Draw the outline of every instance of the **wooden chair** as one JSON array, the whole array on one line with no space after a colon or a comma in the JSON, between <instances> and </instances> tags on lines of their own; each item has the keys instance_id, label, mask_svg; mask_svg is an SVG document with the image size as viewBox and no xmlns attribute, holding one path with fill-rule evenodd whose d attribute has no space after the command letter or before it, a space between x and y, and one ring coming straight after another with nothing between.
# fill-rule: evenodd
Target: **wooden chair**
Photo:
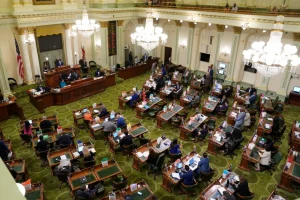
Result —
<instances>
[{"instance_id":1,"label":"wooden chair","mask_svg":"<svg viewBox=\"0 0 300 200\"><path fill-rule=\"evenodd\" d=\"M37 154L40 158L42 162L40 166L42 167L46 162L48 165L48 157L47 159L48 153L50 151L47 150L45 151L43 151L39 152L38 150Z\"/></svg>"},{"instance_id":2,"label":"wooden chair","mask_svg":"<svg viewBox=\"0 0 300 200\"><path fill-rule=\"evenodd\" d=\"M94 160L90 160L92 161L84 161L83 164L85 168L92 167L96 164L96 161Z\"/></svg>"},{"instance_id":3,"label":"wooden chair","mask_svg":"<svg viewBox=\"0 0 300 200\"><path fill-rule=\"evenodd\" d=\"M207 126L209 130L215 130L216 126L217 118L215 117L209 117L206 123Z\"/></svg>"},{"instance_id":4,"label":"wooden chair","mask_svg":"<svg viewBox=\"0 0 300 200\"><path fill-rule=\"evenodd\" d=\"M253 199L255 195L252 191L250 196L242 196L237 193L236 194L237 200L246 200Z\"/></svg>"},{"instance_id":5,"label":"wooden chair","mask_svg":"<svg viewBox=\"0 0 300 200\"><path fill-rule=\"evenodd\" d=\"M128 159L129 157L133 151L135 149L136 145L137 144L133 143L129 145L123 145L124 150L123 153L123 154L127 156Z\"/></svg>"},{"instance_id":6,"label":"wooden chair","mask_svg":"<svg viewBox=\"0 0 300 200\"><path fill-rule=\"evenodd\" d=\"M187 194L187 198L186 199L188 200L190 195L191 195L195 196L196 194L196 188L198 184L198 183L196 180L195 183L192 185L185 185L182 181L180 186L181 192L180 190L179 194Z\"/></svg>"},{"instance_id":7,"label":"wooden chair","mask_svg":"<svg viewBox=\"0 0 300 200\"><path fill-rule=\"evenodd\" d=\"M112 180L112 185L114 189L113 190L115 191L124 189L127 185L128 181L128 177L126 175L122 174L122 177L116 177L116 178Z\"/></svg>"},{"instance_id":8,"label":"wooden chair","mask_svg":"<svg viewBox=\"0 0 300 200\"><path fill-rule=\"evenodd\" d=\"M212 168L211 167L211 172L200 172L200 177L202 180L203 181L208 185L208 183L210 183L213 176L215 172L216 171Z\"/></svg>"}]
</instances>

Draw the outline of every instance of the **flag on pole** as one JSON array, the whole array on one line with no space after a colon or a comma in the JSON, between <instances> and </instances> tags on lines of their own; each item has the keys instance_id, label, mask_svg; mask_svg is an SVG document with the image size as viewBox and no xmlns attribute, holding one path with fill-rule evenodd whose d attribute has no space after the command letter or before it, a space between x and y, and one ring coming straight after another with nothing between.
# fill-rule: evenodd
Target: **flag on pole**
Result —
<instances>
[{"instance_id":1,"label":"flag on pole","mask_svg":"<svg viewBox=\"0 0 300 200\"><path fill-rule=\"evenodd\" d=\"M24 81L24 68L22 59L19 48L18 43L15 37L14 36L15 42L16 51L17 55L18 69L18 73L22 80Z\"/></svg>"},{"instance_id":2,"label":"flag on pole","mask_svg":"<svg viewBox=\"0 0 300 200\"><path fill-rule=\"evenodd\" d=\"M85 57L85 50L83 46L81 47L82 53L82 58L84 61Z\"/></svg>"}]
</instances>

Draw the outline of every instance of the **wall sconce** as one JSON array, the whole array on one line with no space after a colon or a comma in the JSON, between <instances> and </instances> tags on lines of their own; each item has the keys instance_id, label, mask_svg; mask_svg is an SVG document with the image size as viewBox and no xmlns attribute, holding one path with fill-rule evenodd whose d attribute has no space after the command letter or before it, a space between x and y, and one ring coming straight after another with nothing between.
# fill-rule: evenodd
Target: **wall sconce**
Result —
<instances>
[{"instance_id":1,"label":"wall sconce","mask_svg":"<svg viewBox=\"0 0 300 200\"><path fill-rule=\"evenodd\" d=\"M229 48L228 50L227 48L223 50L222 53L226 58L227 54L228 56L230 52L229 53Z\"/></svg>"},{"instance_id":2,"label":"wall sconce","mask_svg":"<svg viewBox=\"0 0 300 200\"><path fill-rule=\"evenodd\" d=\"M75 65L77 65L77 52L74 52L75 58Z\"/></svg>"},{"instance_id":3,"label":"wall sconce","mask_svg":"<svg viewBox=\"0 0 300 200\"><path fill-rule=\"evenodd\" d=\"M95 46L99 48L101 47L101 41L97 41L99 42L96 42Z\"/></svg>"},{"instance_id":4,"label":"wall sconce","mask_svg":"<svg viewBox=\"0 0 300 200\"><path fill-rule=\"evenodd\" d=\"M226 30L228 27L228 25L225 25Z\"/></svg>"},{"instance_id":5,"label":"wall sconce","mask_svg":"<svg viewBox=\"0 0 300 200\"><path fill-rule=\"evenodd\" d=\"M209 23L208 22L208 26L211 26L213 24Z\"/></svg>"},{"instance_id":6,"label":"wall sconce","mask_svg":"<svg viewBox=\"0 0 300 200\"><path fill-rule=\"evenodd\" d=\"M180 47L185 48L187 46L187 42L186 41L183 41L180 43Z\"/></svg>"},{"instance_id":7,"label":"wall sconce","mask_svg":"<svg viewBox=\"0 0 300 200\"><path fill-rule=\"evenodd\" d=\"M44 58L47 60L45 61L48 61L48 57Z\"/></svg>"},{"instance_id":8,"label":"wall sconce","mask_svg":"<svg viewBox=\"0 0 300 200\"><path fill-rule=\"evenodd\" d=\"M25 40L26 44L30 45L34 43L34 40L31 38L27 38L29 39Z\"/></svg>"},{"instance_id":9,"label":"wall sconce","mask_svg":"<svg viewBox=\"0 0 300 200\"><path fill-rule=\"evenodd\" d=\"M242 23L241 27L244 31L245 30L250 27L248 22L244 23Z\"/></svg>"},{"instance_id":10,"label":"wall sconce","mask_svg":"<svg viewBox=\"0 0 300 200\"><path fill-rule=\"evenodd\" d=\"M73 38L77 36L77 32L72 31L71 34L72 39Z\"/></svg>"}]
</instances>

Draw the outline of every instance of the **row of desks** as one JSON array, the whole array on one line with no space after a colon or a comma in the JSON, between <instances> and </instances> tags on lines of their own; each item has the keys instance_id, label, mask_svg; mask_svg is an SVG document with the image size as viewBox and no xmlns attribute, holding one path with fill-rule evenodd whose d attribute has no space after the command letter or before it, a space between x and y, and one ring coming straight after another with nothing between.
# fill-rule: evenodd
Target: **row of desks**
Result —
<instances>
[{"instance_id":1,"label":"row of desks","mask_svg":"<svg viewBox=\"0 0 300 200\"><path fill-rule=\"evenodd\" d=\"M19 116L20 119L23 120L25 119L24 113L22 107L19 106L16 102L17 98L13 96L9 101L10 102L6 102L0 103L0 121L2 121L6 120L10 118L10 116L15 115Z\"/></svg>"},{"instance_id":2,"label":"row of desks","mask_svg":"<svg viewBox=\"0 0 300 200\"><path fill-rule=\"evenodd\" d=\"M57 91L52 90L51 92L39 95L35 95L28 91L28 96L29 94L30 101L36 108L40 113L43 113L45 108L55 105L64 105L87 97L104 91L108 87L115 85L115 74L105 76L104 78L90 78L82 79L72 82L71 85L63 88L61 88Z\"/></svg>"}]
</instances>

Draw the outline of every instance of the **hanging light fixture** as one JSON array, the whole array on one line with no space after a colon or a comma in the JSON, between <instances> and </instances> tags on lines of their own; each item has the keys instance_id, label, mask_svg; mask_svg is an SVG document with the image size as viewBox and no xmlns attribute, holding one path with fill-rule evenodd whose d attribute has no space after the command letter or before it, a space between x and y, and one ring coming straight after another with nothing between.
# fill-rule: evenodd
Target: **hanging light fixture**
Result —
<instances>
[{"instance_id":1,"label":"hanging light fixture","mask_svg":"<svg viewBox=\"0 0 300 200\"><path fill-rule=\"evenodd\" d=\"M262 76L267 77L274 76L285 71L286 67L289 67L291 72L294 72L299 66L300 62L300 58L296 55L297 51L298 51L296 47L289 44L283 45L281 41L282 36L284 31L283 30L283 24L284 16L277 16L273 29L270 34L270 38L266 45L264 41L256 41L252 43L251 48L252 49L244 50L243 53L245 63L251 62L252 64Z\"/></svg>"},{"instance_id":2,"label":"hanging light fixture","mask_svg":"<svg viewBox=\"0 0 300 200\"><path fill-rule=\"evenodd\" d=\"M134 45L137 41L137 45L141 46L144 49L148 52L152 50L157 47L160 43L163 44L165 44L167 40L168 36L167 35L163 33L163 29L160 27L154 27L153 22L153 17L150 11L149 13L148 11L147 15L145 27L141 26L136 28L136 33L135 31L132 35L131 33L131 40Z\"/></svg>"},{"instance_id":3,"label":"hanging light fixture","mask_svg":"<svg viewBox=\"0 0 300 200\"><path fill-rule=\"evenodd\" d=\"M95 22L97 21L93 19L89 19L86 7L86 0L83 0L82 20L76 20L75 24L72 27L73 30L76 31L82 35L83 37L88 38L96 31L99 31L100 27L100 25Z\"/></svg>"}]
</instances>

